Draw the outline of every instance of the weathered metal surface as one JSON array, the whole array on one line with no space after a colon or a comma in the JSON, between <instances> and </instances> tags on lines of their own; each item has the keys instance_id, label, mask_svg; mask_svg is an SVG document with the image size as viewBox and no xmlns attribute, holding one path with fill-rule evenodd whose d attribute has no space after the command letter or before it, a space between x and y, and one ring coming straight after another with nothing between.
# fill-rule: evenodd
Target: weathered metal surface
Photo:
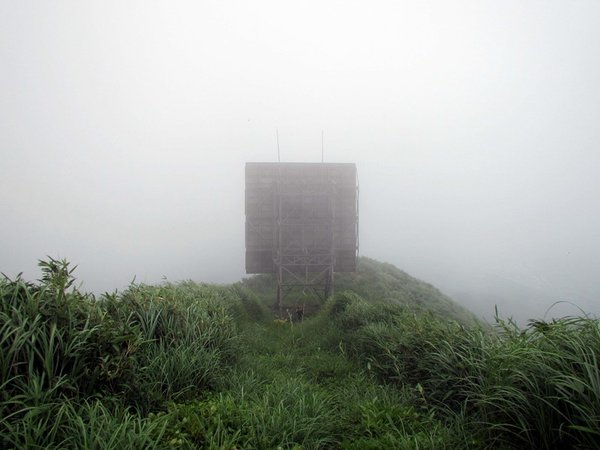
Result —
<instances>
[{"instance_id":1,"label":"weathered metal surface","mask_svg":"<svg viewBox=\"0 0 600 450\"><path fill-rule=\"evenodd\" d=\"M285 275L291 276L290 285L297 279L298 284L309 285L306 281L327 272L353 272L356 267L358 216L357 199L357 177L355 164L339 163L246 163L246 273L278 273L282 284L286 284Z\"/></svg>"}]
</instances>

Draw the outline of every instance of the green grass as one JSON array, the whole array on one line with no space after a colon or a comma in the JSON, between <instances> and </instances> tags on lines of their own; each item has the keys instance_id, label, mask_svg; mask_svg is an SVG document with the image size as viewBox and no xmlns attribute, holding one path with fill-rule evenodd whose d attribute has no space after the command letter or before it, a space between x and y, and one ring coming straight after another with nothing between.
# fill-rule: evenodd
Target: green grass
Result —
<instances>
[{"instance_id":1,"label":"green grass","mask_svg":"<svg viewBox=\"0 0 600 450\"><path fill-rule=\"evenodd\" d=\"M344 273L336 274L335 283L335 289L337 293L352 292L370 303L404 306L412 311L426 312L445 320L450 319L465 325L470 326L480 323L475 315L455 302L432 285L411 276L390 264L384 263L365 257L359 257L357 263L357 269L355 273ZM251 290L256 294L256 298L267 307L274 309L274 297L276 282L274 275L264 274L244 279L239 285L243 286ZM304 304L309 315L318 313L323 304L319 298L312 294L296 290L284 297L284 306L293 310L297 304Z\"/></svg>"},{"instance_id":2,"label":"green grass","mask_svg":"<svg viewBox=\"0 0 600 450\"><path fill-rule=\"evenodd\" d=\"M499 319L495 329L483 325L433 287L412 278L392 266L362 258L356 275L339 277L338 294L315 307L302 323L275 320L270 308L272 279L259 276L228 287L184 282L152 286L133 284L125 291L96 298L74 288L73 270L65 260L41 261L42 277L36 284L20 278L0 280L0 448L112 448L317 449L325 448L368 449L600 448L600 321L586 317L565 318L551 322L533 321L525 328Z\"/></svg>"},{"instance_id":3,"label":"green grass","mask_svg":"<svg viewBox=\"0 0 600 450\"><path fill-rule=\"evenodd\" d=\"M382 383L392 383L399 386L414 386L421 395L423 404L437 417L455 420L457 426L470 431L469 441L480 442L482 446L508 448L597 448L599 444L600 393L598 356L600 352L600 324L598 320L584 317L566 318L548 323L534 321L525 329L499 319L495 332L479 327L467 328L455 322L441 321L433 315L409 313L405 308L382 308L366 302L355 295L341 294L330 302L327 315L341 330L344 343L355 360L364 362Z\"/></svg>"},{"instance_id":4,"label":"green grass","mask_svg":"<svg viewBox=\"0 0 600 450\"><path fill-rule=\"evenodd\" d=\"M100 299L73 288L73 271L67 262L50 259L40 263L43 276L38 284L26 282L19 276L13 280L6 278L0 281L0 387L0 446L23 448L40 447L82 447L70 443L73 438L70 429L72 420L53 420L55 416L73 418L90 405L112 411L122 411L127 422L135 429L149 411L165 410L167 402L205 393L216 388L225 372L234 364L238 354L238 336L235 312L244 310L240 300L230 289L184 283L157 287L133 285L121 295L107 295Z\"/></svg>"}]
</instances>

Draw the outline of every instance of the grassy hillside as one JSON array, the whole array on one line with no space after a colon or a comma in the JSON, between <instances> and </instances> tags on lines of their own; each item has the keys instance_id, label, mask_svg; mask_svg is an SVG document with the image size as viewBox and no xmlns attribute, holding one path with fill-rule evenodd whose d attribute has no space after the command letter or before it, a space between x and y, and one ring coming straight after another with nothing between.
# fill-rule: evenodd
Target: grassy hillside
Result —
<instances>
[{"instance_id":1,"label":"grassy hillside","mask_svg":"<svg viewBox=\"0 0 600 450\"><path fill-rule=\"evenodd\" d=\"M335 275L335 286L336 292L352 291L369 302L381 304L388 303L403 306L412 311L428 312L438 317L457 321L466 325L473 325L477 323L477 319L472 313L455 302L432 285L411 276L392 265L364 257L359 257L356 273L343 273ZM242 285L256 293L264 304L269 306L273 306L276 281L273 275L259 275L242 280ZM313 313L320 309L322 303L314 293L308 292L292 291L290 295L285 298L285 306L292 307L298 303L306 303L309 311Z\"/></svg>"},{"instance_id":2,"label":"grassy hillside","mask_svg":"<svg viewBox=\"0 0 600 450\"><path fill-rule=\"evenodd\" d=\"M367 301L379 303L387 302L403 306L411 310L428 311L438 317L457 321L464 324L474 324L478 321L473 314L465 308L461 306L430 284L411 276L389 263L384 263L365 257L359 257L356 273L336 274L336 288L338 292L350 291L357 294Z\"/></svg>"},{"instance_id":3,"label":"grassy hillside","mask_svg":"<svg viewBox=\"0 0 600 450\"><path fill-rule=\"evenodd\" d=\"M500 320L495 330L466 325L460 309L431 286L414 279L391 266L362 258L358 273L339 281L347 285L302 323L275 319L263 302L272 300L272 279L259 276L233 286L216 286L186 282L156 286L132 285L124 292L96 297L73 288L73 273L66 261L41 261L42 279L34 283L19 278L0 280L0 448L99 449L323 449L445 449L600 448L600 322L587 318L568 318L548 323L532 322L524 329Z\"/></svg>"}]
</instances>

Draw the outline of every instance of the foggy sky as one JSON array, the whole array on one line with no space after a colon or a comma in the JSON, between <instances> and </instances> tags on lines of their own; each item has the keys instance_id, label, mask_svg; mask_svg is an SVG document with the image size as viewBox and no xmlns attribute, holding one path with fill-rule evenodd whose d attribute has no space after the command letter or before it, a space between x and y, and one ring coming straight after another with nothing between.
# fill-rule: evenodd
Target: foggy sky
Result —
<instances>
[{"instance_id":1,"label":"foggy sky","mask_svg":"<svg viewBox=\"0 0 600 450\"><path fill-rule=\"evenodd\" d=\"M153 284L163 279L232 282L244 276L244 162L276 160L275 128L279 130L282 161L320 161L323 129L326 162L356 162L360 181L360 254L391 263L437 286L479 314L492 315L495 303L505 315L540 318L555 300L570 300L589 312L600 313L600 86L600 1L580 1L282 1L95 1L0 1L0 270L11 277L22 271L29 280L40 277L35 262L46 255L65 257L79 266L76 273L84 288L99 293L124 288L132 279Z\"/></svg>"}]
</instances>

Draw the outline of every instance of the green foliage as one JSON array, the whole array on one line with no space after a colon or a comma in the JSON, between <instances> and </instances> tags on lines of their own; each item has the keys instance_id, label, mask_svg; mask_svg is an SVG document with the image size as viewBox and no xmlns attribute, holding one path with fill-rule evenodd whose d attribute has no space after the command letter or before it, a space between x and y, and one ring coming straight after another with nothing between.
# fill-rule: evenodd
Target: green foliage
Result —
<instances>
[{"instance_id":1,"label":"green foliage","mask_svg":"<svg viewBox=\"0 0 600 450\"><path fill-rule=\"evenodd\" d=\"M359 257L356 273L344 273L336 275L336 292L342 292L349 291L354 293L370 303L399 305L407 308L413 312L428 312L443 320L453 320L468 326L478 325L478 321L472 313L459 305L432 285L409 275L391 264L381 262L365 257Z\"/></svg>"},{"instance_id":2,"label":"green foliage","mask_svg":"<svg viewBox=\"0 0 600 450\"><path fill-rule=\"evenodd\" d=\"M548 323L534 320L528 328L521 330L515 324L498 320L499 336L470 336L459 345L450 346L441 342L439 348L432 356L444 375L443 383L447 386L448 407L459 401L475 423L484 425L489 431L490 437L507 445L518 447L535 445L541 448L598 448L600 440L600 367L597 360L600 350L600 322L589 318L565 318Z\"/></svg>"},{"instance_id":3,"label":"green foliage","mask_svg":"<svg viewBox=\"0 0 600 450\"><path fill-rule=\"evenodd\" d=\"M433 286L411 276L390 264L382 263L366 257L359 257L357 263L357 270L353 273L344 273L336 274L335 286L336 292L349 292L362 298L367 302L372 304L395 305L402 306L414 312L418 311L429 312L439 318L446 320L454 320L466 326L478 325L478 319L470 312L456 303ZM272 274L263 274L244 279L240 284L255 293L257 299L267 308L272 308L275 300L276 280ZM296 304L305 304L308 316L317 313L323 305L313 296L303 296L293 291L284 298L284 302L290 307Z\"/></svg>"},{"instance_id":4,"label":"green foliage","mask_svg":"<svg viewBox=\"0 0 600 450\"><path fill-rule=\"evenodd\" d=\"M165 448L162 441L167 421L143 419L121 407L97 400L78 403L64 399L56 402L43 404L27 410L19 421L10 421L3 418L2 448L53 449L146 449Z\"/></svg>"},{"instance_id":5,"label":"green foliage","mask_svg":"<svg viewBox=\"0 0 600 450\"><path fill-rule=\"evenodd\" d=\"M342 443L341 447L347 449L373 449L388 448L419 449L468 448L468 446L459 445L453 429L447 427L433 416L430 412L422 411L416 406L419 400L398 390L382 386L377 388L369 389L367 394L357 398L353 406L356 411L356 417L350 439Z\"/></svg>"},{"instance_id":6,"label":"green foliage","mask_svg":"<svg viewBox=\"0 0 600 450\"><path fill-rule=\"evenodd\" d=\"M463 327L455 322L438 320L429 312L416 313L400 305L389 303L369 303L350 291L338 294L328 301L323 311L322 319L334 324L338 330L344 349L356 358L364 368L372 372L382 380L399 384L412 380L416 384L426 377L433 368L429 366L427 357L432 350L432 342L444 340L450 342L463 331Z\"/></svg>"},{"instance_id":7,"label":"green foliage","mask_svg":"<svg viewBox=\"0 0 600 450\"><path fill-rule=\"evenodd\" d=\"M431 286L415 280L394 267L362 258L356 276L340 280L348 289L327 300L318 314L300 323L269 319L266 293L273 280L260 276L229 287L182 282L152 286L133 284L122 294L107 294L97 299L74 288L73 268L67 262L51 259L39 263L43 274L37 284L6 277L0 281L0 448L140 448L312 449L327 448L479 449L484 448L600 448L600 321L585 317L532 322L524 329L498 318L496 329L480 326Z\"/></svg>"},{"instance_id":8,"label":"green foliage","mask_svg":"<svg viewBox=\"0 0 600 450\"><path fill-rule=\"evenodd\" d=\"M216 395L205 400L182 404L171 404L166 417L168 421L167 440L184 448L232 448L237 447L250 449L285 448L322 448L334 444L336 417L335 410L331 409L331 396L320 390L316 390L297 377L248 391L239 389Z\"/></svg>"},{"instance_id":9,"label":"green foliage","mask_svg":"<svg viewBox=\"0 0 600 450\"><path fill-rule=\"evenodd\" d=\"M415 387L422 397L422 406L442 416L460 418L472 430L473 439L482 439L492 447L523 448L598 448L600 423L600 368L597 361L600 350L600 322L589 318L566 318L549 323L535 321L523 331L513 323L499 320L495 334L484 328L466 328L456 323L440 320L430 314L410 313L400 307L374 305L366 302L355 294L338 294L323 312L339 328L344 348L382 382Z\"/></svg>"},{"instance_id":10,"label":"green foliage","mask_svg":"<svg viewBox=\"0 0 600 450\"><path fill-rule=\"evenodd\" d=\"M235 419L237 415L235 402L231 396L221 394L210 399L185 403L170 403L167 414L159 413L167 422L167 431L164 439L172 447L187 449L200 448L235 448L238 442L240 433L236 428Z\"/></svg>"},{"instance_id":11,"label":"green foliage","mask_svg":"<svg viewBox=\"0 0 600 450\"><path fill-rule=\"evenodd\" d=\"M262 302L257 294L252 290L244 285L244 284L240 282L232 285L231 289L240 301L241 307L236 315L241 323L264 321L270 317L270 312L264 302Z\"/></svg>"},{"instance_id":12,"label":"green foliage","mask_svg":"<svg viewBox=\"0 0 600 450\"><path fill-rule=\"evenodd\" d=\"M118 392L126 380L122 373L132 368L128 356L141 340L124 325L109 319L92 296L74 290L66 291L73 283L68 263L51 260L49 264L41 262L44 274L40 286L25 282L19 277L15 280L3 279L0 283L0 342L2 349L0 360L1 409L4 414L16 414L19 409L46 403L63 396L75 398L101 393L105 395Z\"/></svg>"},{"instance_id":13,"label":"green foliage","mask_svg":"<svg viewBox=\"0 0 600 450\"><path fill-rule=\"evenodd\" d=\"M224 371L234 363L237 354L238 334L233 311L241 308L239 299L230 289L199 285L189 282L153 287L133 284L123 295L106 295L99 300L74 288L73 270L67 262L51 259L39 262L43 274L38 284L26 282L19 276L13 281L5 277L0 282L0 443L4 446L28 447L71 446L67 429L71 422L65 424L52 418L74 415L76 411L86 411L100 418L108 404L123 417L125 425L115 428L115 422L107 425L113 434L127 436L141 424L139 415L160 408L169 400L178 400L187 395L196 395L216 387ZM122 440L98 443L99 448L112 448L127 440ZM90 430L81 425L79 437ZM123 413L127 407L134 407L133 413ZM103 399L101 404L93 399Z\"/></svg>"}]
</instances>

